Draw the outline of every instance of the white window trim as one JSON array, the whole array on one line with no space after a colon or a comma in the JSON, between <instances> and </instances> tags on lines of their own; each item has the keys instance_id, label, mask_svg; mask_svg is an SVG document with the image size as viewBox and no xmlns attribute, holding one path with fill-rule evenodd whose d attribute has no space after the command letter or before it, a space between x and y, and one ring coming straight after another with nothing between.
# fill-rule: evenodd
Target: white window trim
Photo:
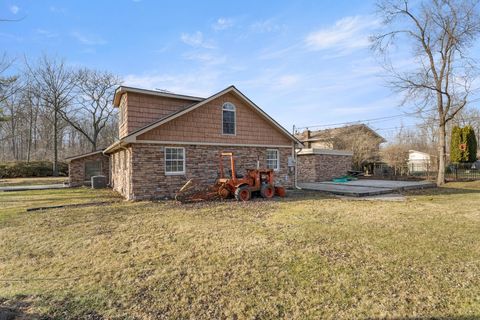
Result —
<instances>
[{"instance_id":1,"label":"white window trim","mask_svg":"<svg viewBox=\"0 0 480 320\"><path fill-rule=\"evenodd\" d=\"M164 147L164 165L165 175L169 176L178 175L184 175L186 172L186 155L185 148L183 147ZM169 149L182 149L183 155L183 169L182 171L172 172L167 172L167 159L166 154L167 154L166 150Z\"/></svg>"},{"instance_id":2,"label":"white window trim","mask_svg":"<svg viewBox=\"0 0 480 320\"><path fill-rule=\"evenodd\" d=\"M237 122L236 117L236 107L233 103L229 102L225 102L222 106L222 111L221 109L222 116L221 129L222 135L231 136L236 136L237 131L236 126ZM224 129L223 124L224 126L223 117L223 112L225 111L230 111L234 113L234 133L232 134L228 133L224 133ZM224 110L224 106L227 104L231 104L234 108L234 110Z\"/></svg>"},{"instance_id":3,"label":"white window trim","mask_svg":"<svg viewBox=\"0 0 480 320\"><path fill-rule=\"evenodd\" d=\"M267 149L267 154L266 152L267 158L266 157L267 163L267 168L268 166L268 152L271 151L275 151L277 155L277 161L276 165L277 164L276 168L271 168L275 171L279 171L280 169L280 153L278 149Z\"/></svg>"}]
</instances>

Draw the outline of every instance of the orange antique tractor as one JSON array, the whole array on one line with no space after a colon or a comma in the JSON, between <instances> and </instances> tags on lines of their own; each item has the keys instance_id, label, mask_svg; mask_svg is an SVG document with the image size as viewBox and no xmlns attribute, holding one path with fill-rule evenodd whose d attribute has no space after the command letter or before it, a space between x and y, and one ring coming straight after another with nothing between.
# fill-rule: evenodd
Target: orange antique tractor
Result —
<instances>
[{"instance_id":1,"label":"orange antique tractor","mask_svg":"<svg viewBox=\"0 0 480 320\"><path fill-rule=\"evenodd\" d=\"M264 198L272 198L275 194L283 197L286 193L285 187L275 185L274 178L274 171L271 169L247 169L245 177L236 173L235 161L233 153L221 153L220 157L219 176L214 186L203 188L195 184L193 180L189 180L176 194L176 200L183 202L188 202L214 199L219 197L225 199L233 195L237 201L247 201L251 199L253 193L257 192ZM230 161L230 167L227 176L224 166L224 160L227 156Z\"/></svg>"}]
</instances>

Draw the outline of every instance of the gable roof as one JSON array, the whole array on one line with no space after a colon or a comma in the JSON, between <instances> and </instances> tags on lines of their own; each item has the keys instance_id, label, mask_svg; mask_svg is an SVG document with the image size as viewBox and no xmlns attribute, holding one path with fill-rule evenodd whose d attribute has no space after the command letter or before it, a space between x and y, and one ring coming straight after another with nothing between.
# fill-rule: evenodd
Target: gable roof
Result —
<instances>
[{"instance_id":1,"label":"gable roof","mask_svg":"<svg viewBox=\"0 0 480 320\"><path fill-rule=\"evenodd\" d=\"M310 138L307 138L307 133L308 129L295 136L301 141L306 142L318 141L331 139L338 135L350 132L353 130L366 130L370 132L378 138L382 143L387 141L374 130L365 124L361 123L357 124L349 125L341 127L310 131Z\"/></svg>"},{"instance_id":2,"label":"gable roof","mask_svg":"<svg viewBox=\"0 0 480 320\"><path fill-rule=\"evenodd\" d=\"M227 93L231 92L235 93L256 111L266 120L273 125L286 136L291 140L297 143L301 144L301 142L293 135L284 128L241 92L233 85L207 98L200 101L187 106L180 110L162 118L150 124L131 133L125 137L121 139L127 142L131 142L136 141L136 137L183 115L198 108L219 97Z\"/></svg>"},{"instance_id":3,"label":"gable roof","mask_svg":"<svg viewBox=\"0 0 480 320\"><path fill-rule=\"evenodd\" d=\"M185 95L172 93L170 92L154 90L150 90L132 87L126 86L119 86L115 91L113 102L113 107L119 107L120 101L121 96L125 93L129 92L143 94L158 96L162 97L180 99L190 101L201 101L205 98L200 97Z\"/></svg>"},{"instance_id":4,"label":"gable roof","mask_svg":"<svg viewBox=\"0 0 480 320\"><path fill-rule=\"evenodd\" d=\"M91 152L77 155L76 155L64 158L66 159L64 160L68 163L74 160L82 158L93 155L101 153L103 153L105 149L102 149Z\"/></svg>"}]
</instances>

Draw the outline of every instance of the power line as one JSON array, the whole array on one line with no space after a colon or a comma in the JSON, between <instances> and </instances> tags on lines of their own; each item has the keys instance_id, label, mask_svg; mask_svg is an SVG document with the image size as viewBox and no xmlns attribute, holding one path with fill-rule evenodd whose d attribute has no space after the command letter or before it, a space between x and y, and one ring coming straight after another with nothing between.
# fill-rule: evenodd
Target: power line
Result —
<instances>
[{"instance_id":1,"label":"power line","mask_svg":"<svg viewBox=\"0 0 480 320\"><path fill-rule=\"evenodd\" d=\"M361 123L384 122L385 120L389 120L397 118L408 117L418 115L424 112L429 112L437 110L436 106L435 108L424 110L419 110L415 112L406 113L389 116L374 118L360 120L344 122L328 124L317 125L313 125L300 127L295 127L296 130L299 129L320 128L325 127L330 127L344 125L356 124ZM476 98L467 102L470 103L480 101L480 98Z\"/></svg>"}]
</instances>

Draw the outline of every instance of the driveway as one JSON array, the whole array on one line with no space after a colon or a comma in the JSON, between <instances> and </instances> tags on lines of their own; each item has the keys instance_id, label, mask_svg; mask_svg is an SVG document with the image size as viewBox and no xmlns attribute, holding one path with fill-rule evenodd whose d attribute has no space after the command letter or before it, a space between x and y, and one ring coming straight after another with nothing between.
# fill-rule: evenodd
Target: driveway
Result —
<instances>
[{"instance_id":1,"label":"driveway","mask_svg":"<svg viewBox=\"0 0 480 320\"><path fill-rule=\"evenodd\" d=\"M437 186L433 183L425 181L404 181L382 180L359 179L355 181L351 181L343 183L327 181L321 182L298 183L298 186L303 189L310 190L321 191L339 195L359 197L386 194L392 193L405 190L432 188Z\"/></svg>"}]
</instances>

